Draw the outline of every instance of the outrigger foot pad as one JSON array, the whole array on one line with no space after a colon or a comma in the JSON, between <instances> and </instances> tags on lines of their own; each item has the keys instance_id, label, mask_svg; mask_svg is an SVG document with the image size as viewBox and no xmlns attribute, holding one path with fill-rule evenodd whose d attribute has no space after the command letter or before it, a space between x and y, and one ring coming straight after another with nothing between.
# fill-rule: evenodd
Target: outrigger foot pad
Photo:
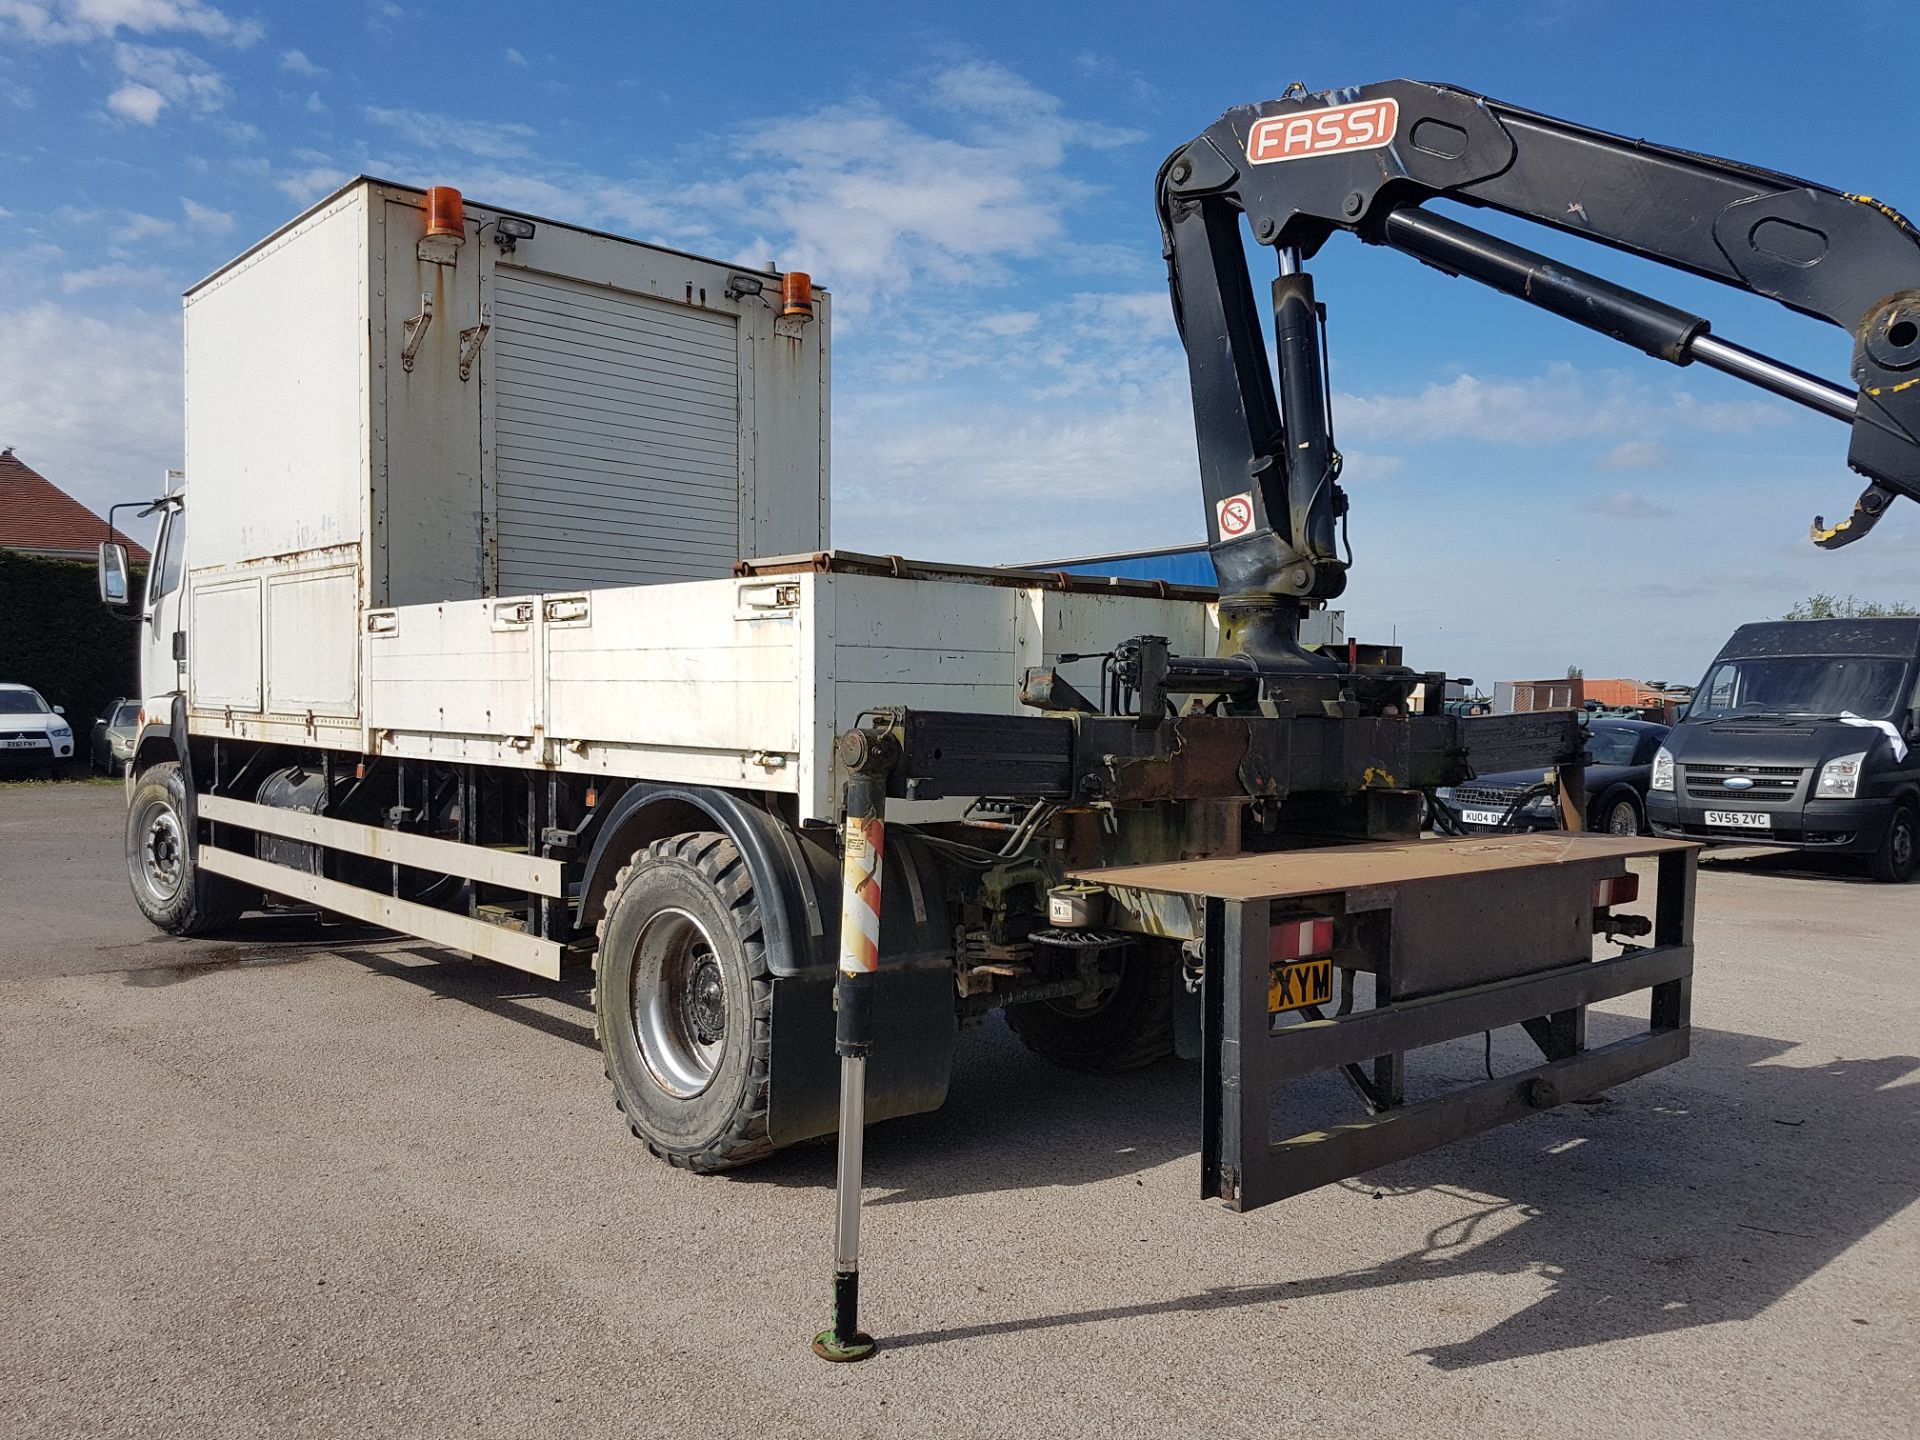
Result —
<instances>
[{"instance_id":1,"label":"outrigger foot pad","mask_svg":"<svg viewBox=\"0 0 1920 1440\"><path fill-rule=\"evenodd\" d=\"M835 1363L853 1363L867 1358L875 1352L877 1345L872 1336L859 1332L844 1338L831 1329L818 1333L812 1343L813 1352L824 1360Z\"/></svg>"}]
</instances>

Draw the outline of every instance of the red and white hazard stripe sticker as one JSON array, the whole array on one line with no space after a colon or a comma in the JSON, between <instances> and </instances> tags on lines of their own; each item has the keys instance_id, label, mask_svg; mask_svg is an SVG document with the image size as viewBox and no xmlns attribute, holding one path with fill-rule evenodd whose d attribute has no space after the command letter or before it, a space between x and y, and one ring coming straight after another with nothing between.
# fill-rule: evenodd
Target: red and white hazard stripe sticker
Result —
<instances>
[{"instance_id":1,"label":"red and white hazard stripe sticker","mask_svg":"<svg viewBox=\"0 0 1920 1440\"><path fill-rule=\"evenodd\" d=\"M881 892L881 867L883 851L883 821L879 816L859 817L849 815L846 820L839 969L846 974L870 973L877 969Z\"/></svg>"}]
</instances>

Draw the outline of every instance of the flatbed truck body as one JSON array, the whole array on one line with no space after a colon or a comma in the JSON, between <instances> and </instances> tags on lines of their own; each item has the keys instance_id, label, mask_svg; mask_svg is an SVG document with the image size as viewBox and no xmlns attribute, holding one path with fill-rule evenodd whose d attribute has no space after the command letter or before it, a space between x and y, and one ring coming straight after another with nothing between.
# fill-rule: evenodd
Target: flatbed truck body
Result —
<instances>
[{"instance_id":1,"label":"flatbed truck body","mask_svg":"<svg viewBox=\"0 0 1920 1440\"><path fill-rule=\"evenodd\" d=\"M1206 1190L1244 1208L1302 1187L1227 1153L1266 1123L1253 1090L1232 1122L1254 1036L1352 1025L1356 992L1377 1011L1425 1003L1421 1044L1452 1024L1538 1022L1551 1086L1510 1077L1508 1102L1540 1107L1635 1072L1601 1063L1575 1073L1596 933L1631 938L1629 844L1522 854L1444 874L1232 890L1233 868L1416 837L1418 791L1482 765L1537 759L1578 791L1578 734L1554 716L1464 727L1435 704L1445 677L1407 671L1394 649L1346 641L1316 661L1325 695L1250 703L1236 662L1179 659L1232 653L1240 617L1210 589L1058 573L973 569L829 548L830 297L801 275L713 261L363 177L188 292L185 485L166 495L144 611L143 722L129 774L128 859L135 896L154 923L179 934L219 928L264 903L311 904L550 978L588 963L613 1097L636 1135L668 1162L708 1171L745 1163L839 1124L835 999L849 787L866 775L889 825L883 861L874 831L873 981L862 1004L879 1040L862 1070L866 1120L938 1107L960 1033L995 1008L1045 1058L1094 1071L1199 1055L1210 1078ZM1668 959L1634 978L1666 996L1659 1064L1684 1053L1687 940L1677 919L1660 934ZM1341 1053L1365 1115L1406 1109L1404 1053ZM1521 991L1435 1019L1434 996L1523 980ZM1389 1152L1351 1143L1295 1180ZM1446 1119L1391 1130L1427 1144L1463 1129ZM1662 862L1662 892L1691 893L1691 876ZM1496 924L1473 896L1491 883L1506 907Z\"/></svg>"}]
</instances>

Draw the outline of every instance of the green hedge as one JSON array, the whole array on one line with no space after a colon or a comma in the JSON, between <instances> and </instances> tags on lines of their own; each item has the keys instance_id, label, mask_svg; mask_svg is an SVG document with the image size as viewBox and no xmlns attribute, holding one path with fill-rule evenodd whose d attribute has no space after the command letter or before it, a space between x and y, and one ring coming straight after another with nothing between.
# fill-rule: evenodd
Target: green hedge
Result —
<instances>
[{"instance_id":1,"label":"green hedge","mask_svg":"<svg viewBox=\"0 0 1920 1440\"><path fill-rule=\"evenodd\" d=\"M82 745L95 717L113 699L138 695L138 645L142 630L137 616L112 612L99 601L94 566L84 562L36 558L0 549L0 683L19 683L35 687L51 704L63 706ZM140 593L140 579L136 577L133 594Z\"/></svg>"}]
</instances>

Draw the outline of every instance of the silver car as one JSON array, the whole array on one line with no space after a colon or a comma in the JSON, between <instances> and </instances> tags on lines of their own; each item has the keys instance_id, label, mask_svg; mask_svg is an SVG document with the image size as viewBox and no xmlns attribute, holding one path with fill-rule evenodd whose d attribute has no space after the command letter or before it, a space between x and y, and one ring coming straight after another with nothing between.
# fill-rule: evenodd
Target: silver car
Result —
<instances>
[{"instance_id":1,"label":"silver car","mask_svg":"<svg viewBox=\"0 0 1920 1440\"><path fill-rule=\"evenodd\" d=\"M111 702L94 722L91 736L90 759L93 768L99 773L108 774L121 773L130 760L137 733L141 706L139 700L124 699Z\"/></svg>"}]
</instances>

